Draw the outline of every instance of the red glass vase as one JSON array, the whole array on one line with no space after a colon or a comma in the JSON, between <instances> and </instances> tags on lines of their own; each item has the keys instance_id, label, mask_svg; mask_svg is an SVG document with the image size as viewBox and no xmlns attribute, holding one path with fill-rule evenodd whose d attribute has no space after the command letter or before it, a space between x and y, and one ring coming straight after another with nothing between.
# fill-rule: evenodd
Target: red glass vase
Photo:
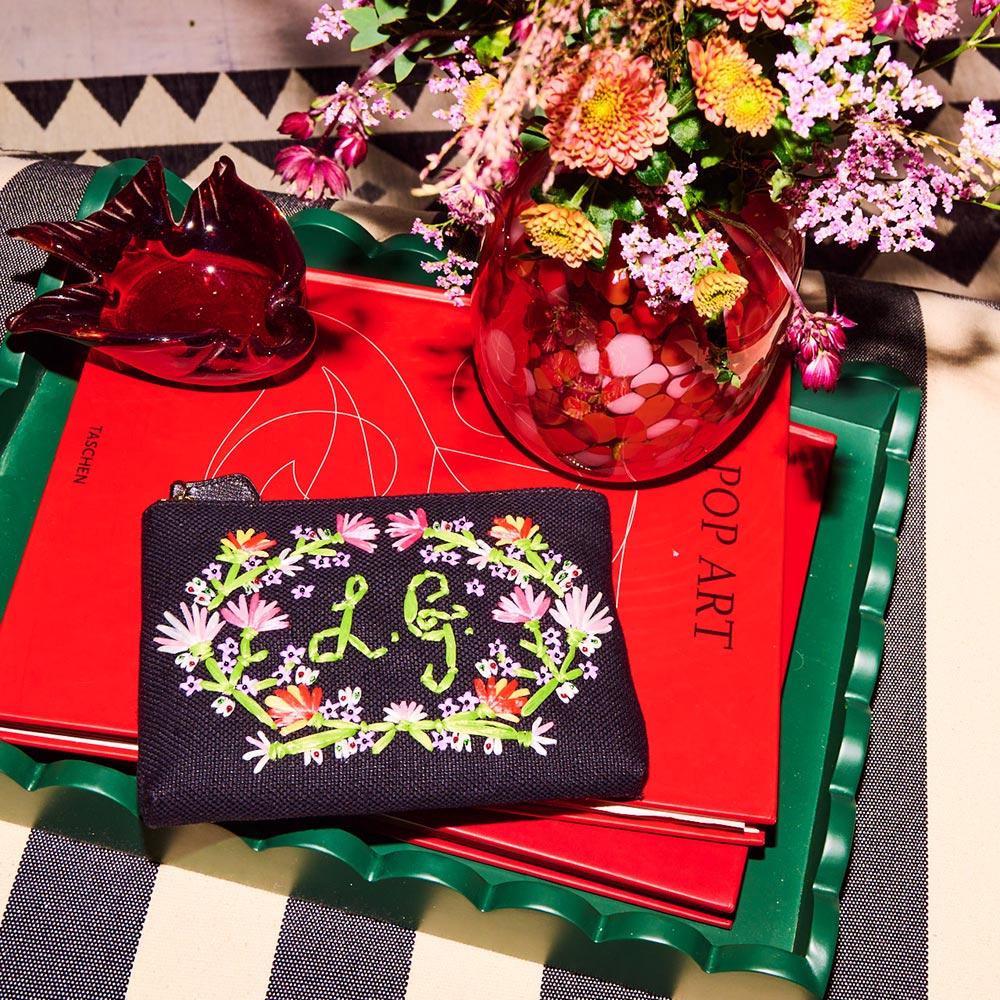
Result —
<instances>
[{"instance_id":1,"label":"red glass vase","mask_svg":"<svg viewBox=\"0 0 1000 1000\"><path fill-rule=\"evenodd\" d=\"M505 197L484 237L473 295L475 360L482 389L500 424L537 459L585 479L606 482L644 482L683 472L721 447L738 427L774 371L791 306L790 295L772 260L777 260L793 282L802 270L804 245L787 212L764 195L751 197L738 217L705 219L705 226L719 229L731 248L724 263L747 278L748 288L741 300L723 315L724 329L710 331L691 303L653 311L646 288L631 278L625 266L616 229L606 266L600 271L540 255L529 243L518 216L533 204L532 191L540 183L547 164L529 164ZM718 366L723 335L727 367L738 377L727 383Z\"/></svg>"},{"instance_id":2,"label":"red glass vase","mask_svg":"<svg viewBox=\"0 0 1000 1000\"><path fill-rule=\"evenodd\" d=\"M102 208L82 221L34 223L12 230L8 234L28 241L77 268L86 280L41 295L6 319L11 334L40 331L85 344L126 367L167 381L194 386L227 386L263 381L292 371L308 356L315 342L316 326L306 307L305 258L292 230L273 202L240 180L231 161L223 156L192 196L180 221L173 220L161 161L152 159Z\"/></svg>"}]
</instances>

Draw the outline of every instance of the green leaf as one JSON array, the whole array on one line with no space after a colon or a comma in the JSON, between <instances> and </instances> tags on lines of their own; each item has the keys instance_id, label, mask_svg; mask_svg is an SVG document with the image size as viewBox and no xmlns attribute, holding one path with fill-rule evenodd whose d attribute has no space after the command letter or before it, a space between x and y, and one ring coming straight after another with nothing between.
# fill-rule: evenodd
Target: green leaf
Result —
<instances>
[{"instance_id":1,"label":"green leaf","mask_svg":"<svg viewBox=\"0 0 1000 1000\"><path fill-rule=\"evenodd\" d=\"M698 114L690 114L673 119L670 124L670 137L685 153L692 155L697 152L706 149L710 146L710 140L706 133L704 120Z\"/></svg>"},{"instance_id":2,"label":"green leaf","mask_svg":"<svg viewBox=\"0 0 1000 1000\"><path fill-rule=\"evenodd\" d=\"M433 751L433 745L431 740L427 733L421 730L414 728L408 730L410 735L428 751Z\"/></svg>"},{"instance_id":3,"label":"green leaf","mask_svg":"<svg viewBox=\"0 0 1000 1000\"><path fill-rule=\"evenodd\" d=\"M391 36L381 30L379 16L375 8L371 7L346 8L342 13L356 33L351 42L351 51L357 51L383 44Z\"/></svg>"},{"instance_id":4,"label":"green leaf","mask_svg":"<svg viewBox=\"0 0 1000 1000\"><path fill-rule=\"evenodd\" d=\"M701 8L696 9L687 16L683 29L683 37L685 41L697 37L703 37L724 21L724 16L718 13Z\"/></svg>"},{"instance_id":5,"label":"green leaf","mask_svg":"<svg viewBox=\"0 0 1000 1000\"><path fill-rule=\"evenodd\" d=\"M402 52L395 60L393 65L396 83L401 83L405 80L416 65L418 61L411 52Z\"/></svg>"},{"instance_id":6,"label":"green leaf","mask_svg":"<svg viewBox=\"0 0 1000 1000\"><path fill-rule=\"evenodd\" d=\"M483 36L476 40L473 46L474 53L481 66L486 67L501 57L510 43L511 37L511 28L508 26L492 34Z\"/></svg>"},{"instance_id":7,"label":"green leaf","mask_svg":"<svg viewBox=\"0 0 1000 1000\"><path fill-rule=\"evenodd\" d=\"M458 0L437 0L436 3L429 4L426 15L431 22L436 22L443 18L455 7Z\"/></svg>"},{"instance_id":8,"label":"green leaf","mask_svg":"<svg viewBox=\"0 0 1000 1000\"><path fill-rule=\"evenodd\" d=\"M777 201L784 190L793 184L795 180L794 176L783 168L779 167L773 174L771 178L770 189L771 197L773 201Z\"/></svg>"},{"instance_id":9,"label":"green leaf","mask_svg":"<svg viewBox=\"0 0 1000 1000\"><path fill-rule=\"evenodd\" d=\"M377 13L379 21L384 24L393 22L405 18L408 13L408 7L406 3L395 3L388 0L375 0L374 7Z\"/></svg>"},{"instance_id":10,"label":"green leaf","mask_svg":"<svg viewBox=\"0 0 1000 1000\"><path fill-rule=\"evenodd\" d=\"M634 177L641 183L650 187L660 187L666 183L669 172L675 168L675 162L666 150L660 149L654 151L648 161L644 163L642 167L634 172Z\"/></svg>"},{"instance_id":11,"label":"green leaf","mask_svg":"<svg viewBox=\"0 0 1000 1000\"><path fill-rule=\"evenodd\" d=\"M533 131L525 131L520 134L520 140L522 147L526 153L533 153L548 148L549 144L549 140L543 135Z\"/></svg>"}]
</instances>

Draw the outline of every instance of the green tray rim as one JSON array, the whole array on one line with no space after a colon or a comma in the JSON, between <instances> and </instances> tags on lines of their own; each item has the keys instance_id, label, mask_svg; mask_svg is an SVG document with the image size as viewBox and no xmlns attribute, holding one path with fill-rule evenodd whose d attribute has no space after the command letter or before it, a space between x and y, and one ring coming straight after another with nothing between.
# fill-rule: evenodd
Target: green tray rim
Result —
<instances>
[{"instance_id":1,"label":"green tray rim","mask_svg":"<svg viewBox=\"0 0 1000 1000\"><path fill-rule=\"evenodd\" d=\"M827 989L839 917L839 892L845 878L856 817L855 796L863 769L870 731L870 704L884 643L884 615L895 574L898 533L909 482L909 452L915 437L921 402L921 392L902 374L885 366L856 362L844 366L843 377L878 382L896 392L896 403L886 435L884 480L871 484L878 493L871 558L855 572L866 581L849 613L861 617L858 644L846 685L844 726L829 786L831 806L823 849L812 881L813 911L804 948L791 952L771 946L724 942L725 932L712 930L723 941L712 942L699 923L615 902L612 913L600 897L408 844L371 846L347 831L336 829L301 831L262 838L240 837L252 851L291 846L327 855L349 865L367 883L403 878L431 881L455 891L484 912L510 907L546 911L576 926L594 943L646 941L683 952L707 972L763 972L791 981L818 997ZM96 796L124 813L132 845L142 845L142 827L138 817L134 778L99 763L70 759L41 764L15 746L0 742L0 770L25 790L70 789ZM401 236L379 242L353 220L327 209L305 209L290 221L298 236L311 233L348 241L361 260L360 273L374 277L401 257L435 261L442 256L417 237ZM129 160L112 163L96 172L82 202L79 217L85 217L131 177L146 161ZM793 392L793 417L806 423L814 412L809 395L797 387ZM171 199L184 204L191 188L167 171ZM422 273L405 283L433 286L433 278ZM310 267L323 266L306 254Z\"/></svg>"}]
</instances>

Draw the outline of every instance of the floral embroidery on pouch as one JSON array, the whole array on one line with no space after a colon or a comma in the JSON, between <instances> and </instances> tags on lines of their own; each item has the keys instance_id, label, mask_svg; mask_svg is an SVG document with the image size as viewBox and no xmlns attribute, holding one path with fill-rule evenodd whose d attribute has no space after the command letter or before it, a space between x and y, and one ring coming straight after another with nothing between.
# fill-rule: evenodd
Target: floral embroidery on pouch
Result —
<instances>
[{"instance_id":1,"label":"floral embroidery on pouch","mask_svg":"<svg viewBox=\"0 0 1000 1000\"><path fill-rule=\"evenodd\" d=\"M601 591L592 594L580 568L561 553L551 553L540 526L529 517L513 514L494 518L482 538L466 517L430 522L424 509L388 514L383 528L359 511L337 514L334 528L297 525L290 532L294 544L284 548L264 530L237 527L222 537L211 561L187 581L177 611L165 610L154 641L158 651L172 656L185 675L178 696L205 695L213 724L232 726L252 720L242 758L259 774L267 764L298 756L303 766L339 765L362 753L382 754L397 737L412 740L429 752L480 752L483 760L504 753L507 743L545 758L557 744L557 722L537 712L570 704L597 675L601 638L616 627ZM376 551L382 532L392 540L393 559L406 558L414 570L408 586L398 595L399 621L387 623L382 646L370 647L354 633L354 614L364 615L370 584L365 575L365 557ZM391 669L412 669L427 695L422 701L409 695L365 711L363 690L351 676L351 662L385 658L403 633L427 643L428 654L408 668L403 657ZM323 578L337 595L323 621L330 626L289 643L287 634ZM486 600L495 633L480 638L469 625L465 599Z\"/></svg>"}]
</instances>

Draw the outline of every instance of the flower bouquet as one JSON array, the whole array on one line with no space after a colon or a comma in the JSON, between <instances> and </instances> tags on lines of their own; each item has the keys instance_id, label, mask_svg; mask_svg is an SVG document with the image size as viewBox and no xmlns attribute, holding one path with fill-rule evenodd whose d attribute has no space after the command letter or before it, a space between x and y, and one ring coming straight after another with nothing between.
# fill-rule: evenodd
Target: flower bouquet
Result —
<instances>
[{"instance_id":1,"label":"flower bouquet","mask_svg":"<svg viewBox=\"0 0 1000 1000\"><path fill-rule=\"evenodd\" d=\"M614 234L620 235L622 265L647 291L654 311L689 303L710 323L737 306L748 282L727 257L729 239L717 221L762 194L790 211L798 232L855 246L874 238L880 252L930 247L936 213L947 213L958 199L991 205L1000 181L1000 127L978 98L966 109L959 142L951 143L913 127L914 116L943 102L939 92L919 79L920 71L976 47L994 47L995 0L975 0L971 13L980 21L967 39L933 64L921 54L929 42L954 34L961 24L955 0L897 0L877 11L873 0L552 0L498 0L472 4L449 0L341 0L341 9L323 4L308 36L316 44L351 36L353 49L372 49L372 62L357 78L282 121L281 131L303 142L280 152L276 169L301 197L343 196L349 188L348 171L364 159L370 134L382 117L404 114L391 100L392 91L422 61L434 67L425 87L454 98L443 113L455 134L427 164L420 193L439 197L449 217L436 227L417 220L413 230L438 243L461 230L486 228L528 158L543 151L550 165L535 190L536 205L519 219L533 252L594 270L606 268ZM837 313L808 312L785 274L792 310L786 330L806 386L830 389L836 382L849 319ZM453 251L437 266L439 283L458 298L470 284L475 265ZM898 58L891 37L901 32L915 49L916 65ZM731 377L720 353L720 375Z\"/></svg>"}]
</instances>

